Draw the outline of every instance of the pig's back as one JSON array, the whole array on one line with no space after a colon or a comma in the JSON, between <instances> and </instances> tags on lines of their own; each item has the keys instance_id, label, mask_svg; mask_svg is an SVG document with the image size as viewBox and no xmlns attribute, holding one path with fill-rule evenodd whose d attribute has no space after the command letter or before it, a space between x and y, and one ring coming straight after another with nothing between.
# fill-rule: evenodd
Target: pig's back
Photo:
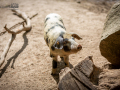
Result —
<instances>
[{"instance_id":1,"label":"pig's back","mask_svg":"<svg viewBox=\"0 0 120 90\"><path fill-rule=\"evenodd\" d=\"M52 13L48 15L47 15L45 19L44 33L44 38L46 39L47 38L52 39L50 38L55 39L62 33L62 34L66 32L65 30L66 30L63 23L61 16L57 14L53 13Z\"/></svg>"}]
</instances>

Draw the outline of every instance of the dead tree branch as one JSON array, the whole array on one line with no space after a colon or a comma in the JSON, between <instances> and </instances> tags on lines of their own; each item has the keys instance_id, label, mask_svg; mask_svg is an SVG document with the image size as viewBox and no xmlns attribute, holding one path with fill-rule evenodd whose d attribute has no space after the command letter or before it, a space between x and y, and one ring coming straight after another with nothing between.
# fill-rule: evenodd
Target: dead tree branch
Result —
<instances>
[{"instance_id":1,"label":"dead tree branch","mask_svg":"<svg viewBox=\"0 0 120 90\"><path fill-rule=\"evenodd\" d=\"M7 25L4 26L6 27L4 27L7 32L12 34L11 38L10 38L8 43L5 48L3 54L1 55L0 66L1 67L4 62L6 57L11 45L12 45L12 43L14 40L16 36L16 34L18 34L23 31L28 31L32 28L31 24L30 19L25 13L20 11L21 10L11 10L14 12L20 17L24 19L26 23L26 26L24 22L23 23L23 27L19 29L16 31L12 31L7 28Z\"/></svg>"},{"instance_id":2,"label":"dead tree branch","mask_svg":"<svg viewBox=\"0 0 120 90\"><path fill-rule=\"evenodd\" d=\"M23 22L23 27L16 31L12 31L7 28L7 25L4 26L6 27L4 27L7 32L8 30L8 33L17 34L18 34L23 31L27 31L31 29L32 27L30 22L30 18L23 12L19 11L21 10L14 10L16 9L12 10L14 12L20 17L24 19L26 22L26 27L24 23Z\"/></svg>"},{"instance_id":3,"label":"dead tree branch","mask_svg":"<svg viewBox=\"0 0 120 90\"><path fill-rule=\"evenodd\" d=\"M19 26L26 22L25 20L23 21L18 23L9 28L9 30L11 30L17 27L18 26ZM8 31L4 30L6 31L2 31L0 34L0 36L6 33ZM35 14L30 17L30 19L31 19L38 15L38 13Z\"/></svg>"},{"instance_id":4,"label":"dead tree branch","mask_svg":"<svg viewBox=\"0 0 120 90\"><path fill-rule=\"evenodd\" d=\"M1 56L0 64L0 68L1 67L5 60L5 56L6 57L11 45L12 45L12 43L14 40L16 36L16 34L12 34L11 38L9 39L8 43L5 48Z\"/></svg>"}]
</instances>

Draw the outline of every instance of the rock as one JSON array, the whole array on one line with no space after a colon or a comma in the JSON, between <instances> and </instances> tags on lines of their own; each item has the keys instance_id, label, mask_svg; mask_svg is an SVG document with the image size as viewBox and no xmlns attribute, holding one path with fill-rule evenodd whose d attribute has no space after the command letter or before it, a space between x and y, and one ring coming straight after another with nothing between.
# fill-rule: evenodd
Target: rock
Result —
<instances>
[{"instance_id":1,"label":"rock","mask_svg":"<svg viewBox=\"0 0 120 90\"><path fill-rule=\"evenodd\" d=\"M78 0L77 3L81 4L80 3L82 2Z\"/></svg>"},{"instance_id":2,"label":"rock","mask_svg":"<svg viewBox=\"0 0 120 90\"><path fill-rule=\"evenodd\" d=\"M120 2L117 2L117 3L113 5L113 6L108 13L105 24L104 23L104 28L100 43L100 46L99 46L102 56L103 56L110 62L115 65L120 65Z\"/></svg>"},{"instance_id":3,"label":"rock","mask_svg":"<svg viewBox=\"0 0 120 90\"><path fill-rule=\"evenodd\" d=\"M117 70L113 69L115 70L111 69L113 70L104 70L99 76L99 90L120 90L120 70L119 69Z\"/></svg>"}]
</instances>

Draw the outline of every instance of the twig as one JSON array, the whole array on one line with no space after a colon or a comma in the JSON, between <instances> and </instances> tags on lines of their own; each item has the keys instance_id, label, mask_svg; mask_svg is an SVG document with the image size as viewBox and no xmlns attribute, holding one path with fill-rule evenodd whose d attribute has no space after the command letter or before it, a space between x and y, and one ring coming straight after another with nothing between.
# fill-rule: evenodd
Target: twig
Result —
<instances>
[{"instance_id":1,"label":"twig","mask_svg":"<svg viewBox=\"0 0 120 90\"><path fill-rule=\"evenodd\" d=\"M23 21L18 23L9 28L9 30L13 29L20 25L21 25L26 22L25 20ZM31 19L38 15L38 13L37 13L33 15L28 19ZM6 33L8 31L4 31L0 33L0 36Z\"/></svg>"}]
</instances>

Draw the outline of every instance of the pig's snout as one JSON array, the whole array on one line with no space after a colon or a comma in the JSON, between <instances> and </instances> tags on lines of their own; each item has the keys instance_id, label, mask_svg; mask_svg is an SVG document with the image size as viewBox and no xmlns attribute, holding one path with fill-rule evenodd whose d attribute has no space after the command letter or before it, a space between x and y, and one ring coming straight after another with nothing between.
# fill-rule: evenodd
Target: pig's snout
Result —
<instances>
[{"instance_id":1,"label":"pig's snout","mask_svg":"<svg viewBox=\"0 0 120 90\"><path fill-rule=\"evenodd\" d=\"M80 45L78 45L77 49L80 50L82 49L82 46Z\"/></svg>"}]
</instances>

